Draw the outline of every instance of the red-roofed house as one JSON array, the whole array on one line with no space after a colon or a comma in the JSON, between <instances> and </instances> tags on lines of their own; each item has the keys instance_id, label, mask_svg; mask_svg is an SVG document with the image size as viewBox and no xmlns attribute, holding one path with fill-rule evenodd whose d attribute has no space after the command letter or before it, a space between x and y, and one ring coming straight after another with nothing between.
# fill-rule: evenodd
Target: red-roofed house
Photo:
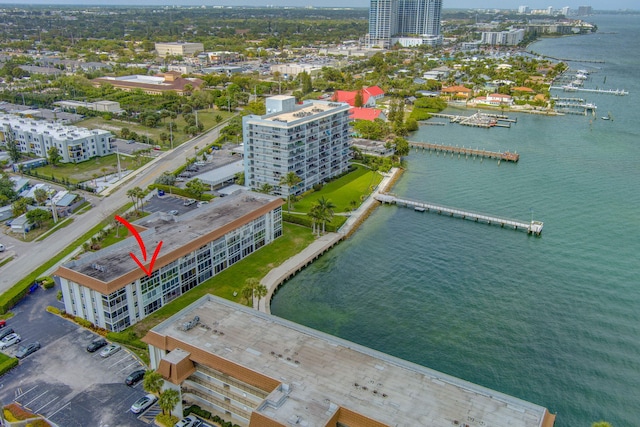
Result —
<instances>
[{"instance_id":1,"label":"red-roofed house","mask_svg":"<svg viewBox=\"0 0 640 427\"><path fill-rule=\"evenodd\" d=\"M378 118L386 121L386 117L382 110L373 108L354 107L349 110L350 118L353 120L364 120L373 121Z\"/></svg>"},{"instance_id":2,"label":"red-roofed house","mask_svg":"<svg viewBox=\"0 0 640 427\"><path fill-rule=\"evenodd\" d=\"M376 86L364 88L362 90L362 107L373 107L376 105L376 101L384 97L384 91L380 87ZM342 91L338 90L333 94L332 100L336 102L344 102L352 106L355 106L355 100L357 91Z\"/></svg>"}]
</instances>

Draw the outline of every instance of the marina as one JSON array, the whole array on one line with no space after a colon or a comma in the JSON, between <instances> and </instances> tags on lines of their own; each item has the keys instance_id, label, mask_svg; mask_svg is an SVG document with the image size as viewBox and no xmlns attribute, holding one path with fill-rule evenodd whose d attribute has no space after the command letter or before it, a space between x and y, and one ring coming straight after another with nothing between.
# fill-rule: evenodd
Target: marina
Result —
<instances>
[{"instance_id":1,"label":"marina","mask_svg":"<svg viewBox=\"0 0 640 427\"><path fill-rule=\"evenodd\" d=\"M473 221L499 225L504 228L505 226L511 227L515 230L525 230L529 234L540 236L543 228L543 222L532 220L528 222L472 212L460 209L413 200L405 198L400 198L390 194L384 194L380 193L375 196L376 200L386 204L394 204L411 208L418 212L432 211L441 214L445 214L463 219L469 219Z\"/></svg>"},{"instance_id":2,"label":"marina","mask_svg":"<svg viewBox=\"0 0 640 427\"><path fill-rule=\"evenodd\" d=\"M470 116L454 115L439 113L432 113L433 117L449 119L450 123L457 123L466 126L485 128L498 127L503 127L507 128L511 127L511 123L516 123L518 119L510 119L507 115L491 114L478 112Z\"/></svg>"},{"instance_id":3,"label":"marina","mask_svg":"<svg viewBox=\"0 0 640 427\"><path fill-rule=\"evenodd\" d=\"M514 152L504 151L506 152L499 152L489 151L482 149L477 149L439 144L423 142L408 141L409 146L413 148L445 153L449 153L453 156L454 154L463 155L467 158L471 156L473 158L487 158L496 159L500 161L514 162L515 163L519 161L519 154Z\"/></svg>"}]
</instances>

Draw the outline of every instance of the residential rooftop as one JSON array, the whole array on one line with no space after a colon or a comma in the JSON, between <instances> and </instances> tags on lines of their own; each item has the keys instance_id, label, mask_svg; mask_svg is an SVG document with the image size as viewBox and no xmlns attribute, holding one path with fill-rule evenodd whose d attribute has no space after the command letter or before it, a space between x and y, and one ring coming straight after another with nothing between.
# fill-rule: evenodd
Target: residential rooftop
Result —
<instances>
[{"instance_id":1,"label":"residential rooftop","mask_svg":"<svg viewBox=\"0 0 640 427\"><path fill-rule=\"evenodd\" d=\"M216 198L210 203L177 216L162 212L157 212L134 223L146 247L148 260L150 259L158 244L162 242L160 253L156 266L160 267L192 251L191 247L196 243L196 248L222 236L227 232L237 227L238 222L245 223L283 203L280 197L245 191L222 198ZM65 264L55 273L66 278L65 268L105 283L113 281L133 272L144 274L129 254L134 253L142 262L143 259L141 249L133 235L124 240L94 253L87 253L79 259ZM127 233L123 226L121 233Z\"/></svg>"},{"instance_id":2,"label":"residential rooftop","mask_svg":"<svg viewBox=\"0 0 640 427\"><path fill-rule=\"evenodd\" d=\"M286 426L295 419L297 424L311 426L325 426L339 407L361 414L384 425L401 427L466 425L473 426L551 427L555 417L542 407L329 335L249 308L208 294L154 328L145 336L144 342L168 345L167 351L181 350L181 361L188 352L196 352L199 364L203 360L204 352L271 378L281 384L254 410ZM196 317L200 317L198 326L185 331L183 325Z\"/></svg>"}]
</instances>

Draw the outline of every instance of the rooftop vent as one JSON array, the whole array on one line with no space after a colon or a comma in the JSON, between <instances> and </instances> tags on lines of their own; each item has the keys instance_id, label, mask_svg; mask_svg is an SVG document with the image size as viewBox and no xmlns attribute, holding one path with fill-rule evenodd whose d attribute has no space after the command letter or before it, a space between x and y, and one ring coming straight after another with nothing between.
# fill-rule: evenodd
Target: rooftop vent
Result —
<instances>
[{"instance_id":1,"label":"rooftop vent","mask_svg":"<svg viewBox=\"0 0 640 427\"><path fill-rule=\"evenodd\" d=\"M182 331L188 331L198 325L199 321L199 316L195 316L191 321L185 322L182 325Z\"/></svg>"}]
</instances>

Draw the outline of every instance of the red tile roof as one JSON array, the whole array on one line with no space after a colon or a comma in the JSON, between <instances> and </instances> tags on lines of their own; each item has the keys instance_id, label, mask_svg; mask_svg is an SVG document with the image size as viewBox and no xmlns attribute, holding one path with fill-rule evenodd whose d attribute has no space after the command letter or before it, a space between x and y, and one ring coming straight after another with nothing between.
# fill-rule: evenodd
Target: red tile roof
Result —
<instances>
[{"instance_id":1,"label":"red tile roof","mask_svg":"<svg viewBox=\"0 0 640 427\"><path fill-rule=\"evenodd\" d=\"M372 121L381 116L382 110L373 108L352 107L349 111L351 119L356 120L365 120Z\"/></svg>"},{"instance_id":2,"label":"red tile roof","mask_svg":"<svg viewBox=\"0 0 640 427\"><path fill-rule=\"evenodd\" d=\"M370 86L372 87L363 88L363 92L367 93L371 96L375 96L374 97L383 95L386 93L378 86Z\"/></svg>"}]
</instances>

